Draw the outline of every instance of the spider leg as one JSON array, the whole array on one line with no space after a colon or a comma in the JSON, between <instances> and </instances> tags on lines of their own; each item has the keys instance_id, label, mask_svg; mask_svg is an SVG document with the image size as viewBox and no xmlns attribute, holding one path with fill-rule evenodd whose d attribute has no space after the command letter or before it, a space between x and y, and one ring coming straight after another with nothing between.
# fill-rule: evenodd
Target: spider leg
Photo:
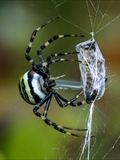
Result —
<instances>
[{"instance_id":1,"label":"spider leg","mask_svg":"<svg viewBox=\"0 0 120 160\"><path fill-rule=\"evenodd\" d=\"M62 35L55 35L42 45L40 46L37 52L39 58L40 56L41 58L42 52L41 51L47 47L49 45L56 40L60 38L73 37L84 37L84 35L74 34L66 34Z\"/></svg>"},{"instance_id":2,"label":"spider leg","mask_svg":"<svg viewBox=\"0 0 120 160\"><path fill-rule=\"evenodd\" d=\"M37 68L32 67L33 71L34 71L39 74L43 76L45 78L50 78L49 71L49 67L47 67L51 65L50 64L58 62L65 61L77 62L81 63L81 61L72 59L65 59L61 58L57 58L52 60L51 60L48 62L44 62L41 64L36 65ZM43 68L46 67L44 73L43 70L40 68ZM61 77L57 77L57 79L62 77L60 76ZM64 77L64 75L61 76Z\"/></svg>"},{"instance_id":3,"label":"spider leg","mask_svg":"<svg viewBox=\"0 0 120 160\"><path fill-rule=\"evenodd\" d=\"M58 90L64 90L67 91L72 89L68 87L53 87L53 89Z\"/></svg>"},{"instance_id":4,"label":"spider leg","mask_svg":"<svg viewBox=\"0 0 120 160\"><path fill-rule=\"evenodd\" d=\"M57 103L58 101L59 106L63 108L69 105L73 106L74 107L75 106L74 103L71 102L74 102L77 98L76 97L81 95L78 95L71 100L69 100L59 94L60 93L55 92L54 95L56 99ZM60 100L61 100L66 103L62 104ZM81 94L81 93L80 92L80 94Z\"/></svg>"},{"instance_id":5,"label":"spider leg","mask_svg":"<svg viewBox=\"0 0 120 160\"><path fill-rule=\"evenodd\" d=\"M66 134L77 137L86 138L84 135L80 135L69 132L63 129L67 129L74 130L75 128L71 128L63 126L58 125L54 122L53 122L46 117L41 114L40 116L42 119L46 124L51 126L56 130L62 133ZM80 129L75 129L78 131L85 131L88 129L84 130ZM92 136L91 135L91 137L92 137Z\"/></svg>"},{"instance_id":6,"label":"spider leg","mask_svg":"<svg viewBox=\"0 0 120 160\"><path fill-rule=\"evenodd\" d=\"M38 31L40 30L45 26L57 19L61 17L59 16L56 17L48 21L47 22L36 29L34 30L31 36L30 41L26 50L25 56L26 58L33 67L37 68L37 66L38 64L33 60L29 54L31 50L35 37ZM85 37L82 35L74 35L70 34L72 35L56 35L54 36L50 39L44 44L39 48L37 54L38 52L38 56L41 63L45 62L44 61L42 57L42 55L41 50L42 50L51 43L55 40L59 38L68 37Z\"/></svg>"},{"instance_id":7,"label":"spider leg","mask_svg":"<svg viewBox=\"0 0 120 160\"><path fill-rule=\"evenodd\" d=\"M85 138L85 136L83 135L79 135L72 133L69 132L63 129L75 130L80 131L86 131L87 129L72 128L64 126L57 125L55 122L53 122L47 118L47 112L49 108L52 97L53 92L50 92L47 96L36 105L33 110L34 114L42 119L47 125L51 126L56 130L62 133L70 135L77 137L80 137ZM43 104L44 103L46 102L46 105L44 109L44 113L42 114L39 112L38 111L39 109Z\"/></svg>"},{"instance_id":8,"label":"spider leg","mask_svg":"<svg viewBox=\"0 0 120 160\"><path fill-rule=\"evenodd\" d=\"M57 125L55 122L53 122L47 118L47 112L49 108L52 97L52 95L55 93L51 92L49 94L36 105L33 110L34 114L42 119L47 125L51 126L56 130L62 133L77 137L86 138L86 136L82 135L75 134L67 131L65 129L80 131L87 131L87 129L73 128L69 128L71 127ZM42 115L39 111L38 113L39 108L46 102L46 104L44 109L44 113ZM91 136L92 139L94 136ZM67 101L66 98L65 101Z\"/></svg>"},{"instance_id":9,"label":"spider leg","mask_svg":"<svg viewBox=\"0 0 120 160\"><path fill-rule=\"evenodd\" d=\"M48 79L53 80L54 80L62 78L66 76L66 74L61 75L56 77L51 77Z\"/></svg>"},{"instance_id":10,"label":"spider leg","mask_svg":"<svg viewBox=\"0 0 120 160\"><path fill-rule=\"evenodd\" d=\"M54 53L49 55L47 58L47 60L48 64L50 60L51 61L52 58L55 57L60 56L64 56L72 54L78 54L78 52L57 52L59 53ZM50 71L50 64L47 66L49 71ZM73 61L72 59L71 61Z\"/></svg>"},{"instance_id":11,"label":"spider leg","mask_svg":"<svg viewBox=\"0 0 120 160\"><path fill-rule=\"evenodd\" d=\"M71 103L76 100L81 94L81 93L84 91L80 92L77 96L70 100L70 101L65 98L56 92L54 94L56 100L60 107L64 107L63 108L67 106L68 105L70 105L74 107L77 105ZM89 129L85 128L84 129L78 128L73 128L65 126L60 126L64 129L72 130L79 131L86 131ZM80 103L79 101L79 105L81 105L87 102L83 101L81 101ZM67 103L63 104L62 104L61 100ZM91 135L91 138L96 137L93 135Z\"/></svg>"},{"instance_id":12,"label":"spider leg","mask_svg":"<svg viewBox=\"0 0 120 160\"><path fill-rule=\"evenodd\" d=\"M52 57L63 56L69 55L72 54L78 54L80 52L74 52L76 51L72 52L62 52L54 53L50 54L47 58L47 61L51 60Z\"/></svg>"},{"instance_id":13,"label":"spider leg","mask_svg":"<svg viewBox=\"0 0 120 160\"><path fill-rule=\"evenodd\" d=\"M50 94L47 94L45 98L41 100L40 101L34 108L33 111L36 115L36 116L39 116L39 114L37 111L48 99L51 99L53 93L51 92L48 93ZM37 115L37 114L38 114L38 115Z\"/></svg>"},{"instance_id":14,"label":"spider leg","mask_svg":"<svg viewBox=\"0 0 120 160\"><path fill-rule=\"evenodd\" d=\"M84 37L84 35L74 34L67 34L63 35L56 35L51 38L41 46L39 48L37 52L39 59L41 59L42 55L42 50L44 49L50 44L56 40L60 38L71 37ZM69 52L67 53L67 51L64 55L67 54L76 54L78 52ZM47 62L51 60L51 58L50 60L48 56L47 61ZM48 74L49 72L49 66L48 68ZM62 53L61 51L61 57L63 54ZM60 53L57 55L60 56Z\"/></svg>"},{"instance_id":15,"label":"spider leg","mask_svg":"<svg viewBox=\"0 0 120 160\"><path fill-rule=\"evenodd\" d=\"M61 18L58 16L48 21L47 22L36 29L34 30L31 36L30 41L26 50L25 56L26 58L29 62L31 64L36 68L37 64L30 56L29 54L31 50L35 37L38 31L40 30L45 26L52 22L58 18ZM41 63L43 60L41 56L39 58Z\"/></svg>"},{"instance_id":16,"label":"spider leg","mask_svg":"<svg viewBox=\"0 0 120 160\"><path fill-rule=\"evenodd\" d=\"M51 102L52 96L54 93L52 92L50 92L47 96L36 105L33 110L34 114L42 119L47 125L51 126L56 130L62 133L77 137L86 138L86 136L82 135L75 134L67 131L65 129L71 130L82 131L87 131L87 129L73 128L65 126L58 125L54 122L53 122L47 118L47 113ZM39 108L46 102L45 109L44 107L44 112L42 115L39 111L38 113ZM63 98L66 102L68 100L64 98ZM94 136L91 136L92 139Z\"/></svg>"},{"instance_id":17,"label":"spider leg","mask_svg":"<svg viewBox=\"0 0 120 160\"><path fill-rule=\"evenodd\" d=\"M53 59L47 62L43 62L42 64L38 65L38 69L40 67L49 66L50 64L62 61L66 61L77 62L81 63L81 61L73 59L69 59L59 58L55 58L57 59Z\"/></svg>"},{"instance_id":18,"label":"spider leg","mask_svg":"<svg viewBox=\"0 0 120 160\"><path fill-rule=\"evenodd\" d=\"M65 107L63 103L62 105L61 99L62 101L67 103L69 101L67 99L61 96L58 96L60 95L56 92L55 91L54 96L55 98L60 107L64 108Z\"/></svg>"},{"instance_id":19,"label":"spider leg","mask_svg":"<svg viewBox=\"0 0 120 160\"><path fill-rule=\"evenodd\" d=\"M71 100L69 100L65 98L56 92L54 94L56 100L60 107L64 108L65 107L69 105L73 106L71 107L76 107L74 103L71 102L75 101L78 97L77 96L75 97ZM73 130L82 131L86 131L87 129L74 128L63 126L61 126L65 129ZM61 101L62 100L63 102L67 102L63 104ZM79 96L80 96L82 92L78 95ZM77 97L77 98L76 99L76 97ZM81 103L81 105L82 105L82 104Z\"/></svg>"},{"instance_id":20,"label":"spider leg","mask_svg":"<svg viewBox=\"0 0 120 160\"><path fill-rule=\"evenodd\" d=\"M80 106L86 104L86 101L82 101L74 103L76 102L73 101L77 100L83 91L81 92L76 96L70 100L68 101L70 102L65 103L64 106L70 105L74 107Z\"/></svg>"},{"instance_id":21,"label":"spider leg","mask_svg":"<svg viewBox=\"0 0 120 160\"><path fill-rule=\"evenodd\" d=\"M58 90L56 89L61 90L71 90L71 88L65 87L58 87L54 86L53 89ZM51 77L48 79L53 80L54 80L62 78L66 76L66 74L63 74L63 75L55 77Z\"/></svg>"},{"instance_id":22,"label":"spider leg","mask_svg":"<svg viewBox=\"0 0 120 160\"><path fill-rule=\"evenodd\" d=\"M79 97L82 93L83 92L82 90L79 94L70 100L68 100L59 94L60 93L55 92L55 95L54 93L57 103L58 101L59 106L65 108L63 107L67 107L69 105L73 107L76 107L81 105L86 104L86 101L82 101L75 103L74 101L79 98ZM66 103L62 104L60 103L60 99Z\"/></svg>"}]
</instances>

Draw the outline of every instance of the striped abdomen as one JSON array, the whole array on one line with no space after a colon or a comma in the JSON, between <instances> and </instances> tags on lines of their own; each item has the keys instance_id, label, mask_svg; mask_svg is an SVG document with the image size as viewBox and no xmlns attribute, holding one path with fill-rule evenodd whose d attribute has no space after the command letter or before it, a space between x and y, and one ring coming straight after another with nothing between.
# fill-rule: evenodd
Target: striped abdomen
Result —
<instances>
[{"instance_id":1,"label":"striped abdomen","mask_svg":"<svg viewBox=\"0 0 120 160\"><path fill-rule=\"evenodd\" d=\"M43 85L43 81L42 76L41 76L37 74L34 71L30 70L32 71L28 71L22 76L21 77L19 81L19 91L22 97L27 103L32 104L36 104L42 99L46 96L45 90L41 89L44 88Z\"/></svg>"}]
</instances>

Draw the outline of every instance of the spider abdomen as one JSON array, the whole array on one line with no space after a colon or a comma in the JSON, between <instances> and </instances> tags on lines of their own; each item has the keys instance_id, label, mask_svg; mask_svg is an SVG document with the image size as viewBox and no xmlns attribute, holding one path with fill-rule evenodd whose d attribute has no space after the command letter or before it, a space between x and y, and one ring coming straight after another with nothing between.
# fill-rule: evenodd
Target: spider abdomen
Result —
<instances>
[{"instance_id":1,"label":"spider abdomen","mask_svg":"<svg viewBox=\"0 0 120 160\"><path fill-rule=\"evenodd\" d=\"M29 71L28 71L22 76L21 77L19 81L19 91L22 97L27 103L32 104L33 104L33 105L38 103L41 99L43 99L46 95L45 91L43 90L41 85L43 84L41 82L40 84L40 79L42 79L42 76L38 75L38 74L31 70Z\"/></svg>"}]
</instances>

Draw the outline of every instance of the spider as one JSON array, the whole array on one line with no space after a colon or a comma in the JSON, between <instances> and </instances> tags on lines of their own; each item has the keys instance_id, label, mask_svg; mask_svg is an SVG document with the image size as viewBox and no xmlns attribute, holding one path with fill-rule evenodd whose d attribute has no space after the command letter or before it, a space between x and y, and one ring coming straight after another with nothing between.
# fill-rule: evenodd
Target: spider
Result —
<instances>
[{"instance_id":1,"label":"spider","mask_svg":"<svg viewBox=\"0 0 120 160\"><path fill-rule=\"evenodd\" d=\"M76 54L79 52L65 52L55 53L48 56L46 63L42 57L42 53L41 51L50 44L56 40L60 38L69 37L83 37L83 35L74 34L56 35L51 38L47 42L40 46L37 52L40 63L41 64L37 64L30 56L29 53L30 53L33 42L38 31L44 27L58 18L60 17L58 16L57 16L36 29L33 32L31 36L30 41L26 50L25 56L26 58L32 66L32 70L27 71L20 79L19 82L19 91L22 97L26 102L35 106L33 110L34 114L42 119L46 124L51 126L56 130L62 133L74 136L79 137L85 138L85 136L72 133L66 130L87 131L87 129L73 128L58 125L47 118L47 114L53 96L53 94L59 106L63 108L69 105L73 107L81 105L85 103L85 101L78 102L76 105L74 101L80 96L82 92L80 93L75 97L70 100L69 100L65 98L57 92L56 92L55 88L56 84L55 80L63 77L66 75L62 75L57 77L51 77L50 74L50 65L57 62L64 61L81 62L77 60L58 58L52 59L52 57L61 56L71 54ZM38 111L43 104L45 104L44 110L43 114Z\"/></svg>"}]
</instances>

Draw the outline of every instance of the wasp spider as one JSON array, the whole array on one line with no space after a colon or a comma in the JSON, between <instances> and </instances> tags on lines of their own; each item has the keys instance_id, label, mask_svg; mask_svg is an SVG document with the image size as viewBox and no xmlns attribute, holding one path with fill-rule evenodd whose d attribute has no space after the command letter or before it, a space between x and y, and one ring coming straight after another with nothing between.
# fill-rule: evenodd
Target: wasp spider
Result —
<instances>
[{"instance_id":1,"label":"wasp spider","mask_svg":"<svg viewBox=\"0 0 120 160\"><path fill-rule=\"evenodd\" d=\"M72 133L66 130L70 130L85 131L88 129L72 128L58 125L47 118L47 114L53 96L54 96L59 106L63 108L69 105L73 106L73 107L84 104L85 103L84 101L80 102L76 105L74 101L79 97L81 93L75 97L73 99L69 100L65 98L61 95L54 89L56 85L55 79L63 77L66 75L62 75L58 77L51 77L49 68L52 63L55 63L61 61L70 61L81 62L77 60L58 58L52 59L53 57L66 55L71 54L75 54L78 52L62 52L49 55L46 62L45 63L42 57L42 50L50 44L56 40L60 38L71 37L83 37L83 35L72 34L60 35L56 35L54 36L41 46L39 48L37 52L40 63L41 64L36 63L31 57L29 54L34 40L36 35L38 31L48 24L60 17L56 17L34 30L31 36L30 41L26 50L25 56L26 58L32 66L32 70L27 71L20 79L19 82L19 90L22 97L26 102L35 106L33 110L34 114L42 119L44 122L60 132L70 135L78 137L82 137L85 138L85 136ZM45 104L44 111L43 113L38 112L39 108L44 104Z\"/></svg>"}]
</instances>

